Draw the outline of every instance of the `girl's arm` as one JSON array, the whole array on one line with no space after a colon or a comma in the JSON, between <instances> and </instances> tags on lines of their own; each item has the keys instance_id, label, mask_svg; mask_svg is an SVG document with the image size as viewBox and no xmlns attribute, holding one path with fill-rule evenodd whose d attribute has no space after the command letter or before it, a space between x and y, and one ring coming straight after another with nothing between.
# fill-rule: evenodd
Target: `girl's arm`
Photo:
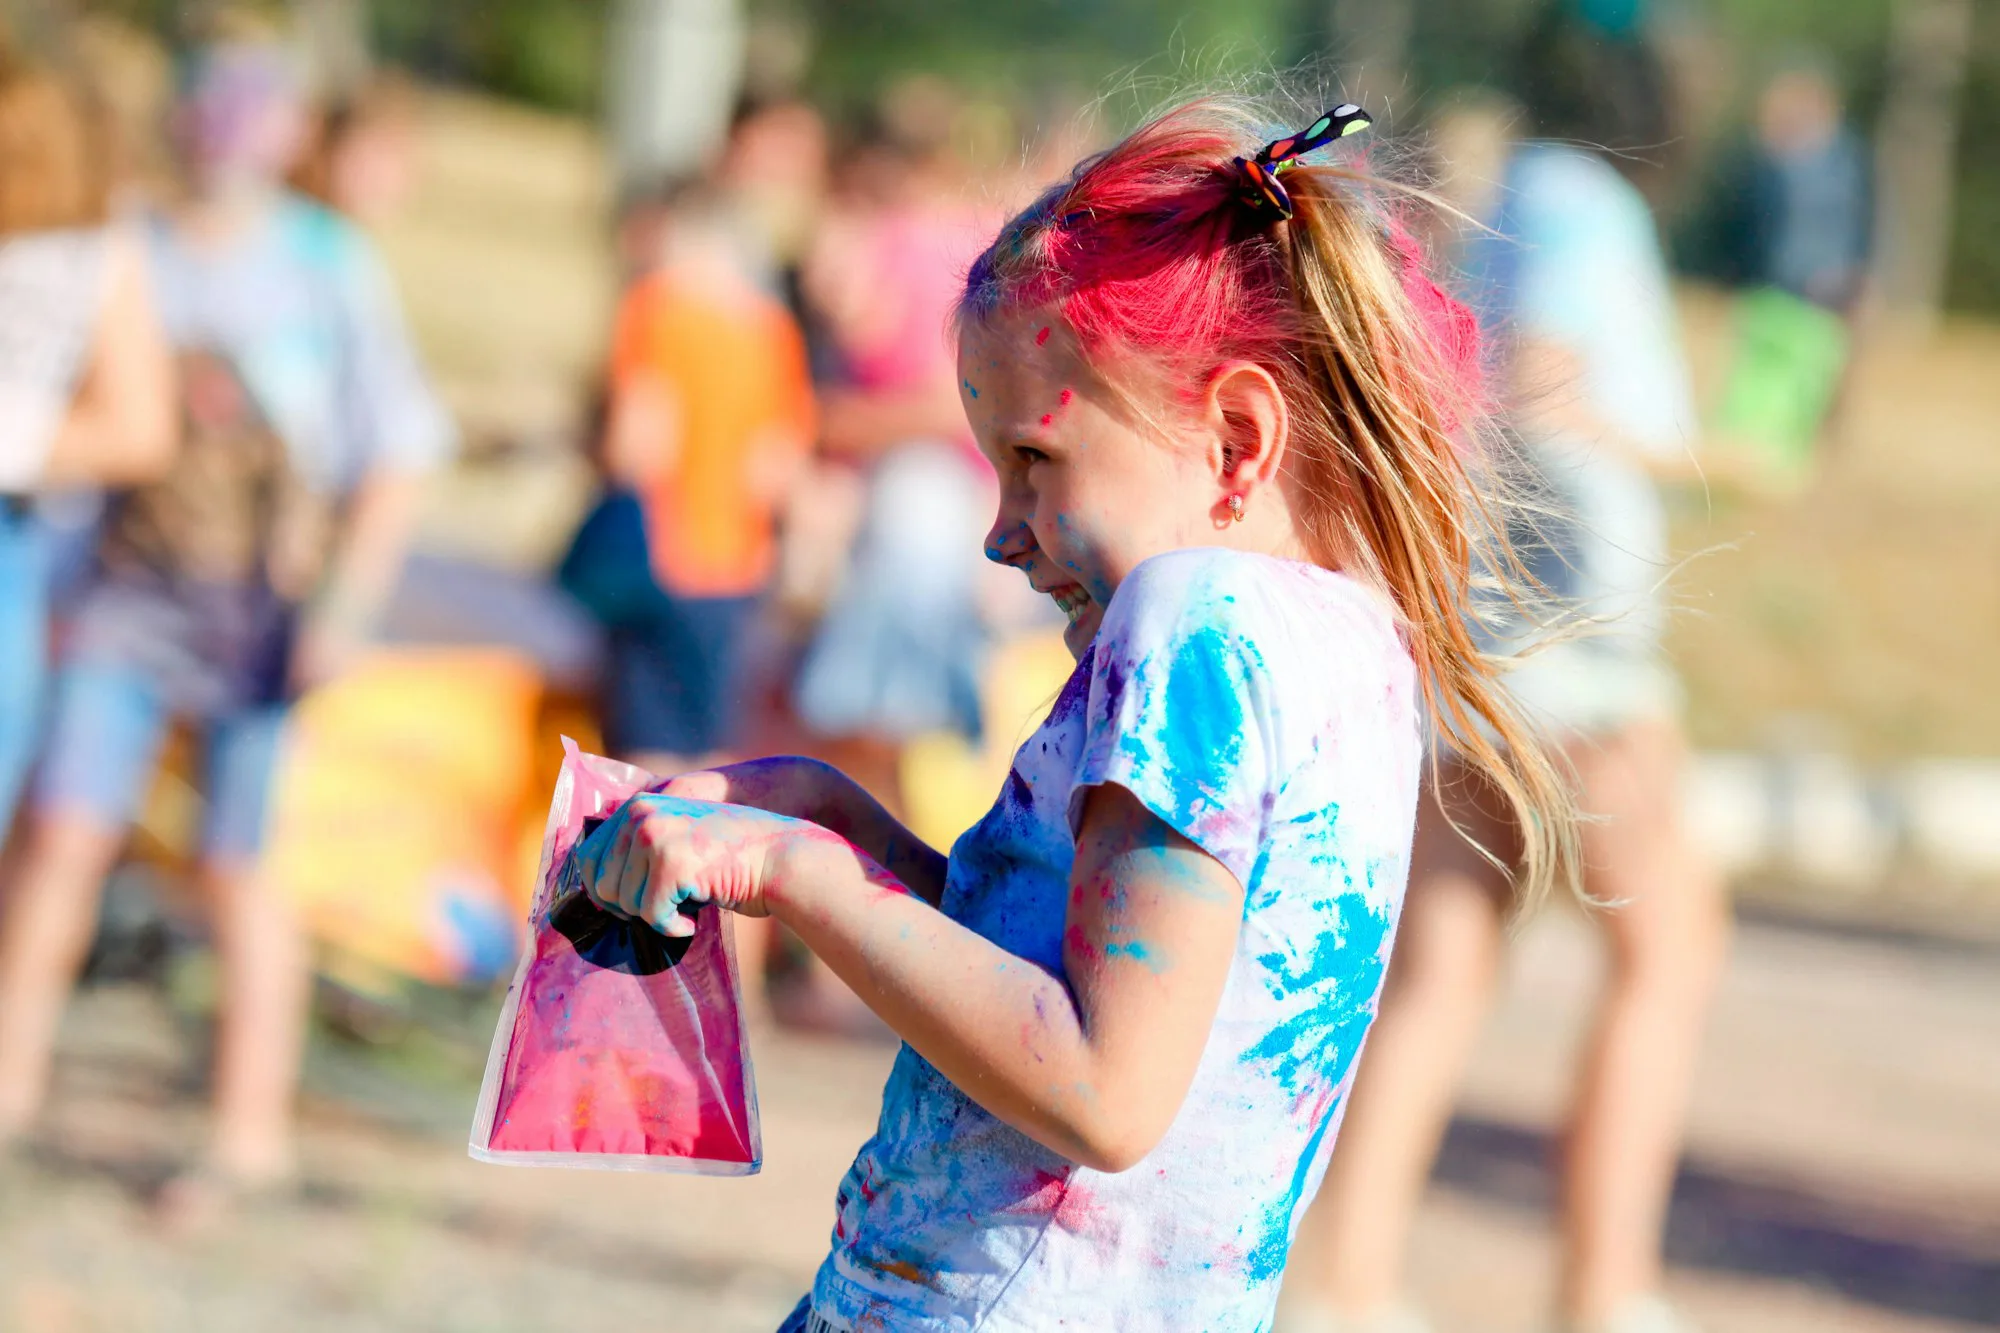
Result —
<instances>
[{"instance_id":1,"label":"girl's arm","mask_svg":"<svg viewBox=\"0 0 2000 1333\"><path fill-rule=\"evenodd\" d=\"M154 304L142 253L135 242L123 235L112 242L110 286L82 383L52 444L42 481L53 486L91 483L121 485L147 480L166 470L179 443L178 397L172 354Z\"/></svg>"},{"instance_id":2,"label":"girl's arm","mask_svg":"<svg viewBox=\"0 0 2000 1333\"><path fill-rule=\"evenodd\" d=\"M1186 1096L1220 1002L1241 921L1243 889L1227 869L1162 823L1123 788L1103 785L1087 796L1067 904L1061 975L1018 958L916 899L861 850L818 829L766 814L661 797L639 797L594 836L592 891L608 903L674 934L693 929L676 911L681 901L706 901L783 920L907 1042L985 1109L1056 1152L1096 1170L1121 1171L1139 1162L1164 1135Z\"/></svg>"},{"instance_id":3,"label":"girl's arm","mask_svg":"<svg viewBox=\"0 0 2000 1333\"><path fill-rule=\"evenodd\" d=\"M395 591L420 513L425 481L422 473L379 467L360 483L349 502L325 581L302 619L292 665L294 680L301 688L311 688L333 680L352 667L369 645L371 630Z\"/></svg>"},{"instance_id":4,"label":"girl's arm","mask_svg":"<svg viewBox=\"0 0 2000 1333\"><path fill-rule=\"evenodd\" d=\"M641 490L678 469L683 433L682 401L670 381L656 374L629 373L619 377L611 391L604 436L605 469L616 483L628 489Z\"/></svg>"},{"instance_id":5,"label":"girl's arm","mask_svg":"<svg viewBox=\"0 0 2000 1333\"><path fill-rule=\"evenodd\" d=\"M942 901L948 859L907 828L862 787L830 764L800 756L777 756L672 777L658 789L662 794L693 800L746 806L819 825L852 844L914 895L934 907Z\"/></svg>"}]
</instances>

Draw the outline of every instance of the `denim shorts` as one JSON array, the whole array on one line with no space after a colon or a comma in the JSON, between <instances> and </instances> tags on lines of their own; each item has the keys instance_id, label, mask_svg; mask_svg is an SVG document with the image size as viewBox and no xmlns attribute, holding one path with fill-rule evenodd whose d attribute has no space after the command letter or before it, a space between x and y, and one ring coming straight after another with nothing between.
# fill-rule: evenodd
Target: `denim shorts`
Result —
<instances>
[{"instance_id":1,"label":"denim shorts","mask_svg":"<svg viewBox=\"0 0 2000 1333\"><path fill-rule=\"evenodd\" d=\"M172 717L159 683L141 668L86 657L64 664L57 674L45 745L34 794L34 806L40 814L82 815L122 828L135 821L153 778ZM200 720L203 788L206 798L200 850L208 859L248 859L262 850L271 789L281 755L288 709L277 705L253 705Z\"/></svg>"}]
</instances>

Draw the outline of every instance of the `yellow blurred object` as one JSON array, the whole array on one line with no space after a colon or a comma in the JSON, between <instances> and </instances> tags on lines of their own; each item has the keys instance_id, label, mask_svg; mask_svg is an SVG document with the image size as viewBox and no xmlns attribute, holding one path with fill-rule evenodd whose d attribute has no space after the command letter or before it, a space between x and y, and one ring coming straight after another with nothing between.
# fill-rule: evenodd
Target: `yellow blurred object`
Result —
<instances>
[{"instance_id":1,"label":"yellow blurred object","mask_svg":"<svg viewBox=\"0 0 2000 1333\"><path fill-rule=\"evenodd\" d=\"M1038 728L1076 665L1059 631L1027 635L1000 645L988 665L982 692L983 745L976 748L954 733L937 732L917 737L904 747L899 762L905 812L910 828L933 847L947 848L988 811L1005 780L1017 747Z\"/></svg>"},{"instance_id":2,"label":"yellow blurred object","mask_svg":"<svg viewBox=\"0 0 2000 1333\"><path fill-rule=\"evenodd\" d=\"M318 942L367 965L436 985L487 979L513 964L521 926L519 877L522 811L536 785L537 721L543 682L531 661L508 650L451 648L384 651L344 678L300 701L275 795L267 867L273 883L299 903Z\"/></svg>"}]
</instances>

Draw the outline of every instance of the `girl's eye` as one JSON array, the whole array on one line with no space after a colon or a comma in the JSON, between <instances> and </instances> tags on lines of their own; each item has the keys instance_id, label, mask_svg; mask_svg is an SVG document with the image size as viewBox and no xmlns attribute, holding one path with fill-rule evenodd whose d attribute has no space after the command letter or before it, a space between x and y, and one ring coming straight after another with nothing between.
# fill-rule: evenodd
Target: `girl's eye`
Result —
<instances>
[{"instance_id":1,"label":"girl's eye","mask_svg":"<svg viewBox=\"0 0 2000 1333\"><path fill-rule=\"evenodd\" d=\"M1031 465L1048 460L1048 455L1039 449L1029 446L1017 446L1015 450L1017 459L1024 465Z\"/></svg>"}]
</instances>

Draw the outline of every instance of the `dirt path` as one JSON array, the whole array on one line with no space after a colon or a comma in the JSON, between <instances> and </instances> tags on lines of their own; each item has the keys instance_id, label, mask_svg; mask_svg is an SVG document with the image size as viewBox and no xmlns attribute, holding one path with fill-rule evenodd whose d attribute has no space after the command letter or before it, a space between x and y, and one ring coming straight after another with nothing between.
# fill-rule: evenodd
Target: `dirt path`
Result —
<instances>
[{"instance_id":1,"label":"dirt path","mask_svg":"<svg viewBox=\"0 0 2000 1333\"><path fill-rule=\"evenodd\" d=\"M308 1110L310 1186L303 1201L250 1216L203 1244L178 1249L144 1230L138 1198L197 1130L184 1035L150 991L111 987L90 992L69 1023L51 1152L0 1173L0 1328L12 1333L298 1333L769 1330L792 1303L824 1250L832 1188L872 1117L889 1049L777 1036L758 1050L768 1166L757 1179L715 1180L488 1168L464 1159L459 1132L468 1089L424 1084L398 1114L433 1130L396 1129L321 1091ZM1673 1290L1716 1333L1863 1333L2000 1326L2000 1064L2000 973L1990 955L1753 925L1743 931L1717 1016L1673 1225ZM1474 1072L1415 1246L1416 1285L1444 1332L1529 1333L1546 1291L1548 1177L1542 1165L1595 960L1582 925L1558 916L1529 932Z\"/></svg>"}]
</instances>

